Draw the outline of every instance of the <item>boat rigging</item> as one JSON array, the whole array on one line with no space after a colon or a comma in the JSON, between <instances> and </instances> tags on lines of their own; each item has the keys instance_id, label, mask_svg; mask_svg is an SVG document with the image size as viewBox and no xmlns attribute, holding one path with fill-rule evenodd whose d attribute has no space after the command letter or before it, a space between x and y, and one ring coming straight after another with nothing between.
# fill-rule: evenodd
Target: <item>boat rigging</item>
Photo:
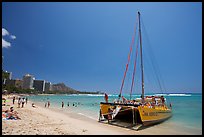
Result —
<instances>
[{"instance_id":1,"label":"boat rigging","mask_svg":"<svg viewBox=\"0 0 204 137\"><path fill-rule=\"evenodd\" d=\"M143 60L142 39L141 24L140 17L141 15L139 11L138 13L138 19L139 35L138 33L139 39L139 43L138 43L140 46L137 45L136 48L134 64L134 68L133 72L132 79L130 94L130 98L129 100L125 98L122 96L122 92L126 76L130 62L130 57L133 50L134 41L136 36L137 25L136 25L134 30L134 34L132 38L132 42L130 46L130 50L128 56L128 63L127 61L125 72L123 77L119 95L117 100L113 102L100 102L100 112L99 121L105 121L107 120L109 124L118 125L125 127L130 127L137 130L142 127L158 123L164 121L172 116L172 114L171 103L169 108L166 102L166 98L163 96L145 96L144 81L144 71ZM140 48L140 56L141 78L141 83L142 93L140 98L138 98L132 99L132 92L134 83L136 67L136 64L138 52L138 48Z\"/></svg>"}]
</instances>

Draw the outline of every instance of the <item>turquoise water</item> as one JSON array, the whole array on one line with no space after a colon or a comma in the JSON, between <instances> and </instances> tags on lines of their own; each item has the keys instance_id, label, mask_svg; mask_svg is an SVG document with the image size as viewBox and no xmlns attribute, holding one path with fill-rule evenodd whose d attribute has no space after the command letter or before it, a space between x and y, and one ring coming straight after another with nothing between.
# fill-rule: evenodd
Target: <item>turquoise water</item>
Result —
<instances>
[{"instance_id":1,"label":"turquoise water","mask_svg":"<svg viewBox=\"0 0 204 137\"><path fill-rule=\"evenodd\" d=\"M170 119L163 123L168 126L168 124L172 126L172 124L174 128L181 128L192 133L196 133L197 132L202 133L202 94L193 94L187 93L189 94L162 94L166 97L168 105L171 101L173 110L173 115ZM97 120L99 115L100 103L100 102L104 102L104 95L98 94L88 94L86 95L82 94L77 95L73 94L74 95L47 95L29 96L28 100L35 102L37 105L44 106L45 102L50 101L51 103L51 108L55 108L61 110L62 110L61 105L62 101L64 102L64 106L63 111L67 112L71 110L72 112L87 116L88 117ZM111 102L115 99L117 99L118 95L117 95L111 94L113 95L109 95L109 101ZM133 95L132 98L136 98L141 96L140 95ZM130 96L128 95L123 95L128 98ZM69 106L67 106L68 101L69 102ZM155 94L150 94L153 95L157 95Z\"/></svg>"}]
</instances>

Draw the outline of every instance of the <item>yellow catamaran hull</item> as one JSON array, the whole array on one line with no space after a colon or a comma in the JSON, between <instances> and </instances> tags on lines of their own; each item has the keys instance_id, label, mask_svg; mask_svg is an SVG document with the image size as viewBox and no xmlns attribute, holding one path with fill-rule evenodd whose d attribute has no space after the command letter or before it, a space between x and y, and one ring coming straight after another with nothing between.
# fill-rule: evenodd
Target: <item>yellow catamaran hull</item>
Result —
<instances>
[{"instance_id":1,"label":"yellow catamaran hull","mask_svg":"<svg viewBox=\"0 0 204 137\"><path fill-rule=\"evenodd\" d=\"M100 104L100 108L101 114L105 119L108 119L108 115L110 114L109 109L113 110L117 107L121 107L120 111L117 114L114 119L117 120L122 120L120 119L130 122L132 122L132 126L134 126L140 124L143 126L146 126L154 124L159 123L171 117L172 116L171 109L166 108L168 107L161 106L151 107L139 105L127 104L108 103L101 102Z\"/></svg>"},{"instance_id":2,"label":"yellow catamaran hull","mask_svg":"<svg viewBox=\"0 0 204 137\"><path fill-rule=\"evenodd\" d=\"M172 116L171 109L169 109L163 106L157 106L153 108L152 106L151 108L147 106L138 106L137 108L138 110L142 121L144 126L149 125L159 123L171 117Z\"/></svg>"}]
</instances>

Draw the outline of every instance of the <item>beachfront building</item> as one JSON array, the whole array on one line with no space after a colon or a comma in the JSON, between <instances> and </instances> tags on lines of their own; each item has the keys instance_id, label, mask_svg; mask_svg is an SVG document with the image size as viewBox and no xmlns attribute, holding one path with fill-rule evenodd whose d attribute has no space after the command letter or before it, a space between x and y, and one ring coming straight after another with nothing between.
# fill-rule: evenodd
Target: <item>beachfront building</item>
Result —
<instances>
[{"instance_id":1,"label":"beachfront building","mask_svg":"<svg viewBox=\"0 0 204 137\"><path fill-rule=\"evenodd\" d=\"M34 79L35 79L33 75L27 74L24 76L23 77L23 89L33 89L33 83Z\"/></svg>"},{"instance_id":2,"label":"beachfront building","mask_svg":"<svg viewBox=\"0 0 204 137\"><path fill-rule=\"evenodd\" d=\"M34 80L33 86L35 90L43 92L45 91L45 80Z\"/></svg>"},{"instance_id":3,"label":"beachfront building","mask_svg":"<svg viewBox=\"0 0 204 137\"><path fill-rule=\"evenodd\" d=\"M6 83L4 84L12 86L19 88L22 88L23 84L23 81L19 79L12 79L10 80L6 80Z\"/></svg>"},{"instance_id":4,"label":"beachfront building","mask_svg":"<svg viewBox=\"0 0 204 137\"><path fill-rule=\"evenodd\" d=\"M14 86L18 88L22 88L23 86L23 80L19 79L15 79L15 84L14 82L15 85Z\"/></svg>"},{"instance_id":5,"label":"beachfront building","mask_svg":"<svg viewBox=\"0 0 204 137\"><path fill-rule=\"evenodd\" d=\"M51 82L45 82L45 91L51 91L52 90L52 86Z\"/></svg>"},{"instance_id":6,"label":"beachfront building","mask_svg":"<svg viewBox=\"0 0 204 137\"><path fill-rule=\"evenodd\" d=\"M15 80L12 79L12 80L9 79L5 81L5 84L11 86L15 86Z\"/></svg>"}]
</instances>

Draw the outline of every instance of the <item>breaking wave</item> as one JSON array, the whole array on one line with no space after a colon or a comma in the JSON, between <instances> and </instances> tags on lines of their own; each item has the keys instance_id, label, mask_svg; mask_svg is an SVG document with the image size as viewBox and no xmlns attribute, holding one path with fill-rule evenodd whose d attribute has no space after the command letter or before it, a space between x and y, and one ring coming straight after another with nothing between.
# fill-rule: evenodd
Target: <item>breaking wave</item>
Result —
<instances>
[{"instance_id":1,"label":"breaking wave","mask_svg":"<svg viewBox=\"0 0 204 137\"><path fill-rule=\"evenodd\" d=\"M168 96L191 96L191 94L168 94Z\"/></svg>"}]
</instances>

